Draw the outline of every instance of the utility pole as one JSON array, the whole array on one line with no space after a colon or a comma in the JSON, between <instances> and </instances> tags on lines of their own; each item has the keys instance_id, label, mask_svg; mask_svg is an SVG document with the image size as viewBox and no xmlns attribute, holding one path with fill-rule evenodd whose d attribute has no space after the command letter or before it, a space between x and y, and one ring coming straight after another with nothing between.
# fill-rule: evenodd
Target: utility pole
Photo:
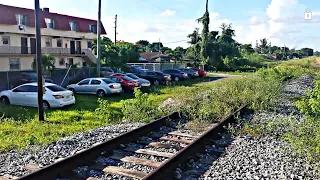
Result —
<instances>
[{"instance_id":1,"label":"utility pole","mask_svg":"<svg viewBox=\"0 0 320 180\"><path fill-rule=\"evenodd\" d=\"M117 15L115 15L115 23L114 21L115 25L114 29L115 27L115 40L114 44L116 45L117 39Z\"/></svg>"},{"instance_id":2,"label":"utility pole","mask_svg":"<svg viewBox=\"0 0 320 180\"><path fill-rule=\"evenodd\" d=\"M37 75L37 85L38 93L37 91L38 97L38 120L40 121L44 121L43 99L43 90L44 85L42 71L42 64L41 59L42 61L41 46L41 31L40 26L41 28L40 21L40 9L39 0L35 0L35 19L36 37L36 57Z\"/></svg>"},{"instance_id":3,"label":"utility pole","mask_svg":"<svg viewBox=\"0 0 320 180\"><path fill-rule=\"evenodd\" d=\"M161 54L160 39L159 37L158 50L159 48L159 54Z\"/></svg>"},{"instance_id":4,"label":"utility pole","mask_svg":"<svg viewBox=\"0 0 320 180\"><path fill-rule=\"evenodd\" d=\"M101 0L97 0L99 1L98 4L98 13L97 30L97 57L98 55L97 60L97 77L100 77L100 69L101 53Z\"/></svg>"}]
</instances>

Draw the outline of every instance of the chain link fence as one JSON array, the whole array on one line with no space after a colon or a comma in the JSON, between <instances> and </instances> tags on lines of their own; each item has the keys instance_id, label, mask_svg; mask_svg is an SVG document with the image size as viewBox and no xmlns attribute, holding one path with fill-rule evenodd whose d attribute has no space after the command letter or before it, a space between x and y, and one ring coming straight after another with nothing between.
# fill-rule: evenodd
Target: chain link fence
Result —
<instances>
[{"instance_id":1,"label":"chain link fence","mask_svg":"<svg viewBox=\"0 0 320 180\"><path fill-rule=\"evenodd\" d=\"M53 83L60 85L64 87L72 83L76 83L85 78L92 77L96 77L97 73L97 69L94 67L86 67L84 68L80 68L60 69L56 69L52 72L47 75L49 78L53 80ZM11 89L19 84L21 84L22 81L21 81L23 73L31 73L36 71L28 70L30 71L12 71L0 72L0 91L8 89ZM162 71L168 69L172 69L185 68L185 64L175 64L153 63L128 63L129 67L131 65L138 65L145 69L147 69L153 71Z\"/></svg>"}]
</instances>

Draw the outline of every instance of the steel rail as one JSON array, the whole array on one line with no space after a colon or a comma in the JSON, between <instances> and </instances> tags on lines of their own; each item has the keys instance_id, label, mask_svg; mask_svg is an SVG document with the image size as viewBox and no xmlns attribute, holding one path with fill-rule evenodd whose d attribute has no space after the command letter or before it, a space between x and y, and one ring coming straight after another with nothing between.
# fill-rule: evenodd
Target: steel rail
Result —
<instances>
[{"instance_id":1,"label":"steel rail","mask_svg":"<svg viewBox=\"0 0 320 180\"><path fill-rule=\"evenodd\" d=\"M74 155L68 157L62 160L45 167L26 175L19 178L19 179L24 180L49 180L58 178L78 167L88 164L100 156L102 152L114 150L118 148L120 144L126 144L138 139L139 137L147 134L151 131L165 125L166 120L171 119L177 119L179 115L177 112L175 112L167 116L162 117L152 122L140 127L123 134L107 141L80 152Z\"/></svg>"},{"instance_id":2,"label":"steel rail","mask_svg":"<svg viewBox=\"0 0 320 180\"><path fill-rule=\"evenodd\" d=\"M237 114L242 115L245 111L247 105L243 105L237 110L220 121L194 141L186 147L180 151L171 158L166 161L160 166L145 177L144 176L143 180L159 180L170 179L175 176L174 175L175 169L179 167L182 164L186 163L189 159L189 157L191 157L197 154L205 151L205 146L207 142L215 138L218 138L220 132L222 132L224 128L224 126L235 121L235 117Z\"/></svg>"}]
</instances>

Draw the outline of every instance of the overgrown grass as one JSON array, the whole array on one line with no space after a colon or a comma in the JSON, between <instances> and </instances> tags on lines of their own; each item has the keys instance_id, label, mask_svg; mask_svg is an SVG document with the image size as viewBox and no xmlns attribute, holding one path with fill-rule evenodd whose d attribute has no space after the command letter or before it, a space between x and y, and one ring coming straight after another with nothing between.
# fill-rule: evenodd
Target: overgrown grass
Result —
<instances>
[{"instance_id":1,"label":"overgrown grass","mask_svg":"<svg viewBox=\"0 0 320 180\"><path fill-rule=\"evenodd\" d=\"M0 152L6 151L11 149L22 148L28 145L33 145L35 144L44 145L74 133L88 130L114 123L117 123L121 121L125 118L131 121L141 121L148 122L153 118L147 116L146 120L142 119L138 119L133 116L131 118L124 110L124 104L128 104L134 96L128 94L124 96L115 96L107 97L104 99L99 99L95 96L87 95L76 95L77 104L68 108L51 110L45 111L45 116L46 122L39 122L37 119L37 109L33 108L14 106L7 106L0 104ZM152 100L154 107L160 104L171 95L178 92L182 92L182 89L191 89L200 86L202 79L194 79L192 80L180 82L170 86L160 86L153 88L148 96L148 98Z\"/></svg>"},{"instance_id":2,"label":"overgrown grass","mask_svg":"<svg viewBox=\"0 0 320 180\"><path fill-rule=\"evenodd\" d=\"M258 124L255 120L249 123L245 123L243 127L238 131L233 131L236 135L245 134L250 134L255 136L264 135L269 135L281 138L290 144L295 151L297 155L307 158L310 163L318 163L320 159L320 80L316 79L314 89L308 92L306 96L301 98L294 98L296 105L300 112L306 115L306 118L302 120L298 120L293 117L291 117L262 122L258 120ZM267 79L278 79L280 81L301 76L302 74L319 75L319 69L317 59L311 57L305 59L286 62L282 62L276 67L268 69L260 70L259 75Z\"/></svg>"},{"instance_id":3,"label":"overgrown grass","mask_svg":"<svg viewBox=\"0 0 320 180\"><path fill-rule=\"evenodd\" d=\"M250 103L253 108L262 109L269 107L277 95L280 87L280 82L270 80L266 81L262 78L253 75L245 77L239 77L232 79L224 79L215 83L211 82L199 82L199 80L191 80L169 86L162 86L154 88L147 94L139 91L135 91L135 97L128 96L123 99L120 97L109 97L105 99L98 99L94 96L77 96L77 105L67 109L48 111L45 115L47 122L38 122L36 119L36 109L8 106L10 107L1 106L0 111L10 118L5 117L1 118L0 135L0 151L5 151L15 148L21 148L26 146L35 144L44 145L76 132L84 131L112 123L116 123L124 120L129 121L133 121L150 122L151 120L174 111L181 111L183 116L194 122L209 123L226 115L236 108L243 104ZM158 108L167 98L173 98L180 106L171 106L163 108Z\"/></svg>"}]
</instances>

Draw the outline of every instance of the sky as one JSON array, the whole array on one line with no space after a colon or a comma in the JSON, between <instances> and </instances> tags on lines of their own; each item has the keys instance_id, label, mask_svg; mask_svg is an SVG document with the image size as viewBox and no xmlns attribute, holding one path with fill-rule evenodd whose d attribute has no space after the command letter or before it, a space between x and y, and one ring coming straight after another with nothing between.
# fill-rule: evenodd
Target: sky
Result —
<instances>
[{"instance_id":1,"label":"sky","mask_svg":"<svg viewBox=\"0 0 320 180\"><path fill-rule=\"evenodd\" d=\"M237 42L255 45L257 39L267 38L271 43L271 45L284 46L291 48L299 49L305 47L309 47L319 51L320 49L320 4L318 0L246 0L239 1L230 0L209 0L210 26L210 31L217 31L222 23L231 24L235 30L236 38ZM161 42L166 46L172 48L179 46L186 48L190 46L187 42L187 35L193 32L196 27L201 28L202 26L196 22L196 19L202 16L205 11L205 0L102 0L101 19L109 38L114 41L115 16L117 13L117 40L122 40L134 43L140 40L147 40L150 42ZM40 0L40 8L49 7L51 12L64 14L92 19L97 19L98 0ZM0 0L0 4L10 5L28 8L34 8L34 0ZM304 15L307 9L311 10L312 16L312 20L305 20Z\"/></svg>"}]
</instances>

